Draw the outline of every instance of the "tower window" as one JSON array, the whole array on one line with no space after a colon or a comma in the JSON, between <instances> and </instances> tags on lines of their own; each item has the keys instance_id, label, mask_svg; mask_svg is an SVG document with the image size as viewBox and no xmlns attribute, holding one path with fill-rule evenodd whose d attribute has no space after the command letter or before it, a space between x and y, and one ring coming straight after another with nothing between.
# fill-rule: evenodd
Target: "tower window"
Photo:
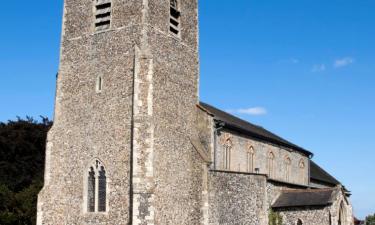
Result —
<instances>
[{"instance_id":1,"label":"tower window","mask_svg":"<svg viewBox=\"0 0 375 225\"><path fill-rule=\"evenodd\" d=\"M95 163L90 167L88 171L87 194L87 211L90 212L106 212L107 210L107 180L105 168L99 160L95 160Z\"/></svg>"},{"instance_id":2,"label":"tower window","mask_svg":"<svg viewBox=\"0 0 375 225\"><path fill-rule=\"evenodd\" d=\"M170 0L170 31L173 35L180 36L180 18L181 14L179 10L178 0Z\"/></svg>"},{"instance_id":3,"label":"tower window","mask_svg":"<svg viewBox=\"0 0 375 225\"><path fill-rule=\"evenodd\" d=\"M110 0L94 0L95 2L95 29L96 31L100 31L105 30L110 28L111 22L111 7L112 5Z\"/></svg>"},{"instance_id":4,"label":"tower window","mask_svg":"<svg viewBox=\"0 0 375 225\"><path fill-rule=\"evenodd\" d=\"M100 76L98 76L96 86L96 90L99 94L102 90L103 88L103 78Z\"/></svg>"}]
</instances>

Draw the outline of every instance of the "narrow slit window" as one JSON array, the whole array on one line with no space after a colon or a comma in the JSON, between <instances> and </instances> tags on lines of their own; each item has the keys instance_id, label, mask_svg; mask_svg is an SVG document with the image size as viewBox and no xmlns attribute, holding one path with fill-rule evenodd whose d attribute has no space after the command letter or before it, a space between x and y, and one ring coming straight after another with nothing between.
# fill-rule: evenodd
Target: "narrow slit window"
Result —
<instances>
[{"instance_id":1,"label":"narrow slit window","mask_svg":"<svg viewBox=\"0 0 375 225\"><path fill-rule=\"evenodd\" d=\"M178 0L170 0L170 33L171 33L176 36L180 36L180 25L181 27L180 20L181 14L179 10L179 7Z\"/></svg>"},{"instance_id":2,"label":"narrow slit window","mask_svg":"<svg viewBox=\"0 0 375 225\"><path fill-rule=\"evenodd\" d=\"M100 76L99 75L97 79L96 90L98 93L102 91L103 87L103 78Z\"/></svg>"},{"instance_id":3,"label":"narrow slit window","mask_svg":"<svg viewBox=\"0 0 375 225\"><path fill-rule=\"evenodd\" d=\"M95 30L98 31L106 30L110 28L111 22L111 10L112 4L110 0L94 0L95 2Z\"/></svg>"}]
</instances>

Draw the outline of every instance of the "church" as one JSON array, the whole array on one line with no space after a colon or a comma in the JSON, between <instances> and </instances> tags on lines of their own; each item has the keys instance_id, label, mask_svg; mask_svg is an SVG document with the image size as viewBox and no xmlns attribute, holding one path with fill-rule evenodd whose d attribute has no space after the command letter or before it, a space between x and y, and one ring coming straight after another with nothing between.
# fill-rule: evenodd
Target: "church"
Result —
<instances>
[{"instance_id":1,"label":"church","mask_svg":"<svg viewBox=\"0 0 375 225\"><path fill-rule=\"evenodd\" d=\"M44 186L38 197L37 225L304 225L353 225L353 219L350 192L331 175L312 161L313 153L288 141L261 127L238 118L199 100L199 57L198 0L65 0L59 68L57 83L53 126L49 132L47 141Z\"/></svg>"}]
</instances>

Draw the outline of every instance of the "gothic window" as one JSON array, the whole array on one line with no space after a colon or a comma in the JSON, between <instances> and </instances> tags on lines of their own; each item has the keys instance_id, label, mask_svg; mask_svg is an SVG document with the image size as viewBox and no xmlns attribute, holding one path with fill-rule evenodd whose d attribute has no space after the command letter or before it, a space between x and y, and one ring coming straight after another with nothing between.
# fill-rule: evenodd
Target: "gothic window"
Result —
<instances>
[{"instance_id":1,"label":"gothic window","mask_svg":"<svg viewBox=\"0 0 375 225\"><path fill-rule=\"evenodd\" d=\"M303 225L303 223L301 219L298 219L297 223L295 224L299 225Z\"/></svg>"},{"instance_id":2,"label":"gothic window","mask_svg":"<svg viewBox=\"0 0 375 225\"><path fill-rule=\"evenodd\" d=\"M285 162L286 168L285 172L286 174L285 179L287 180L285 181L290 181L291 167L291 159L288 157L287 156Z\"/></svg>"},{"instance_id":3,"label":"gothic window","mask_svg":"<svg viewBox=\"0 0 375 225\"><path fill-rule=\"evenodd\" d=\"M179 10L179 4L178 0L170 0L170 31L173 35L180 36L180 20L181 14Z\"/></svg>"},{"instance_id":4,"label":"gothic window","mask_svg":"<svg viewBox=\"0 0 375 225\"><path fill-rule=\"evenodd\" d=\"M95 175L94 168L92 167L90 167L90 169L88 173L88 178L87 193L88 211L89 212L94 212L95 210Z\"/></svg>"},{"instance_id":5,"label":"gothic window","mask_svg":"<svg viewBox=\"0 0 375 225\"><path fill-rule=\"evenodd\" d=\"M106 173L103 166L102 165L99 171L98 182L98 211L101 212L105 212L106 210Z\"/></svg>"},{"instance_id":6,"label":"gothic window","mask_svg":"<svg viewBox=\"0 0 375 225\"><path fill-rule=\"evenodd\" d=\"M107 210L107 180L105 168L99 160L95 160L95 162L90 167L88 171L87 190L87 211L90 212L106 212Z\"/></svg>"},{"instance_id":7,"label":"gothic window","mask_svg":"<svg viewBox=\"0 0 375 225\"><path fill-rule=\"evenodd\" d=\"M305 163L303 159L301 159L299 163L299 167L301 176L300 176L302 180L302 182L306 184L307 182L308 184L307 178L306 180L305 167Z\"/></svg>"},{"instance_id":8,"label":"gothic window","mask_svg":"<svg viewBox=\"0 0 375 225\"><path fill-rule=\"evenodd\" d=\"M253 147L254 146L250 146L247 152L247 168L248 172L254 172L254 168L255 156L255 151Z\"/></svg>"},{"instance_id":9,"label":"gothic window","mask_svg":"<svg viewBox=\"0 0 375 225\"><path fill-rule=\"evenodd\" d=\"M105 30L110 28L111 22L111 7L112 5L111 0L94 0L95 2L95 29L96 31L100 31Z\"/></svg>"},{"instance_id":10,"label":"gothic window","mask_svg":"<svg viewBox=\"0 0 375 225\"><path fill-rule=\"evenodd\" d=\"M274 175L274 162L275 156L273 152L270 152L268 158L268 168L269 172L268 170L269 177L273 177Z\"/></svg>"},{"instance_id":11,"label":"gothic window","mask_svg":"<svg viewBox=\"0 0 375 225\"><path fill-rule=\"evenodd\" d=\"M227 139L224 145L224 169L226 170L230 170L231 166L231 154L232 146L232 142L229 138L228 141Z\"/></svg>"}]
</instances>

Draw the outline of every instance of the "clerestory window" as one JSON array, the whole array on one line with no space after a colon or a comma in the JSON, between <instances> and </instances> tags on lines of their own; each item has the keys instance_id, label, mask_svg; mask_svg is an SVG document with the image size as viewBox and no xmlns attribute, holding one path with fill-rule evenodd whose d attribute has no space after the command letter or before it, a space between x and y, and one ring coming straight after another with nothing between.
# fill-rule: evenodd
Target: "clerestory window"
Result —
<instances>
[{"instance_id":1,"label":"clerestory window","mask_svg":"<svg viewBox=\"0 0 375 225\"><path fill-rule=\"evenodd\" d=\"M95 29L96 31L100 31L105 30L110 28L111 24L111 11L112 5L111 0L94 0L95 2Z\"/></svg>"},{"instance_id":2,"label":"clerestory window","mask_svg":"<svg viewBox=\"0 0 375 225\"><path fill-rule=\"evenodd\" d=\"M87 193L87 211L90 212L106 212L107 210L107 180L106 171L104 167L100 161L99 160L95 160L94 164L89 167L88 172L87 189L86 187Z\"/></svg>"},{"instance_id":3,"label":"clerestory window","mask_svg":"<svg viewBox=\"0 0 375 225\"><path fill-rule=\"evenodd\" d=\"M170 0L170 33L171 33L176 36L180 37L180 30L181 32L180 25L181 27L180 20L181 14L179 8L179 4L178 0Z\"/></svg>"}]
</instances>

